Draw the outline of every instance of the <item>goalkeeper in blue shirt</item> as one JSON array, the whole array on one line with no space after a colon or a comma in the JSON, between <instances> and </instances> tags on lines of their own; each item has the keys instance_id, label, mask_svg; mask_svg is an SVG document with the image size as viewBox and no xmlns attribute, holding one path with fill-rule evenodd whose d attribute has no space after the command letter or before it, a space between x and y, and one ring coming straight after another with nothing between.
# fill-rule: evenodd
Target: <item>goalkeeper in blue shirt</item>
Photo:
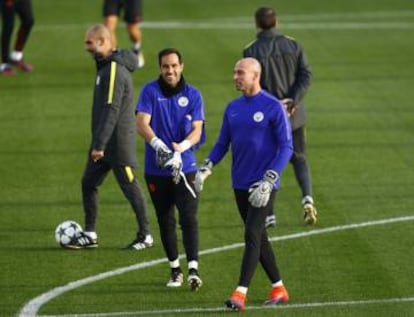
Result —
<instances>
[{"instance_id":1,"label":"goalkeeper in blue shirt","mask_svg":"<svg viewBox=\"0 0 414 317\"><path fill-rule=\"evenodd\" d=\"M202 281L199 276L198 263L198 225L197 220L198 198L194 186L194 180L197 169L197 165L194 151L204 140L204 105L202 96L198 89L186 82L183 75L184 63L180 52L174 48L167 48L160 51L158 55L160 73L159 78L148 83L142 88L136 109L137 115L137 131L145 141L145 177L152 202L154 206L160 230L161 240L171 268L171 274L166 287L180 287L183 283L183 271L180 265L177 243L175 208L177 208L182 232L182 237L188 265L188 274L187 281L191 290L196 290L202 286Z\"/></svg>"},{"instance_id":2,"label":"goalkeeper in blue shirt","mask_svg":"<svg viewBox=\"0 0 414 317\"><path fill-rule=\"evenodd\" d=\"M279 187L280 175L288 163L293 151L291 129L286 110L281 102L273 96L260 88L261 65L255 58L245 58L238 61L235 66L233 78L237 90L244 94L240 97L230 102L225 110L221 129L217 140L209 155L197 172L195 186L197 191L201 191L205 180L212 172L212 168L222 160L231 145L232 157L232 184L238 209L245 226L245 246L238 286L225 303L226 307L232 310L241 311L245 309L246 293L259 261L271 282L272 286L266 305L273 305L288 301L289 297L280 275L274 254L265 229L265 219L268 212L272 207L276 192Z\"/></svg>"}]
</instances>

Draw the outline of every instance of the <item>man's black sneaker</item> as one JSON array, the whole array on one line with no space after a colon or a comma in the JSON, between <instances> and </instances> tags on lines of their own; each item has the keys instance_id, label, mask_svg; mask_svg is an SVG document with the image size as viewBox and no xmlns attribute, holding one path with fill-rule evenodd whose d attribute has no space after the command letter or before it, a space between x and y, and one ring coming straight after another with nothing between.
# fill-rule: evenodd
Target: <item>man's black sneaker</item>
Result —
<instances>
[{"instance_id":1,"label":"man's black sneaker","mask_svg":"<svg viewBox=\"0 0 414 317\"><path fill-rule=\"evenodd\" d=\"M88 249L97 248L98 244L97 239L93 239L88 235L83 232L82 231L81 235L72 242L70 244L64 245L65 248L72 249Z\"/></svg>"},{"instance_id":2,"label":"man's black sneaker","mask_svg":"<svg viewBox=\"0 0 414 317\"><path fill-rule=\"evenodd\" d=\"M122 249L127 250L140 250L153 247L154 243L153 237L150 235L145 235L147 236L140 235L140 236Z\"/></svg>"},{"instance_id":3,"label":"man's black sneaker","mask_svg":"<svg viewBox=\"0 0 414 317\"><path fill-rule=\"evenodd\" d=\"M201 287L203 283L199 275L197 270L192 268L192 269L189 270L189 275L187 281L189 286L192 291L196 291Z\"/></svg>"}]
</instances>

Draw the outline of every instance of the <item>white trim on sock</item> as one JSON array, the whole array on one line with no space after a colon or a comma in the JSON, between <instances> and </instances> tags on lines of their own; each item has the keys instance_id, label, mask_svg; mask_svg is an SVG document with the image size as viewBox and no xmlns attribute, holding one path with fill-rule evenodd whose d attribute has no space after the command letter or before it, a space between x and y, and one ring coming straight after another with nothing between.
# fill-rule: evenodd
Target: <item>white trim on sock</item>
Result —
<instances>
[{"instance_id":1,"label":"white trim on sock","mask_svg":"<svg viewBox=\"0 0 414 317\"><path fill-rule=\"evenodd\" d=\"M23 59L23 52L19 51L12 51L10 55L10 59L13 61L19 61Z\"/></svg>"},{"instance_id":2,"label":"white trim on sock","mask_svg":"<svg viewBox=\"0 0 414 317\"><path fill-rule=\"evenodd\" d=\"M189 261L188 264L188 269L194 269L198 270L198 261L192 260L193 261Z\"/></svg>"},{"instance_id":3,"label":"white trim on sock","mask_svg":"<svg viewBox=\"0 0 414 317\"><path fill-rule=\"evenodd\" d=\"M303 198L301 202L302 202L302 206L303 205L307 203L309 203L313 205L314 203L312 196L308 195L307 195L304 197Z\"/></svg>"},{"instance_id":4,"label":"white trim on sock","mask_svg":"<svg viewBox=\"0 0 414 317\"><path fill-rule=\"evenodd\" d=\"M139 50L141 49L141 42L136 42L135 44L134 42L133 49L138 51Z\"/></svg>"},{"instance_id":5,"label":"white trim on sock","mask_svg":"<svg viewBox=\"0 0 414 317\"><path fill-rule=\"evenodd\" d=\"M169 262L171 268L176 268L180 267L179 259L177 258L178 259Z\"/></svg>"},{"instance_id":6,"label":"white trim on sock","mask_svg":"<svg viewBox=\"0 0 414 317\"><path fill-rule=\"evenodd\" d=\"M282 280L280 280L277 282L272 284L272 288L277 287L283 286L284 285Z\"/></svg>"},{"instance_id":7,"label":"white trim on sock","mask_svg":"<svg viewBox=\"0 0 414 317\"><path fill-rule=\"evenodd\" d=\"M96 240L97 240L97 233L95 232L88 231L84 231L84 234L91 238L91 239Z\"/></svg>"},{"instance_id":8,"label":"white trim on sock","mask_svg":"<svg viewBox=\"0 0 414 317\"><path fill-rule=\"evenodd\" d=\"M237 291L243 294L247 294L248 288L243 286L239 286L236 288L236 292Z\"/></svg>"}]
</instances>

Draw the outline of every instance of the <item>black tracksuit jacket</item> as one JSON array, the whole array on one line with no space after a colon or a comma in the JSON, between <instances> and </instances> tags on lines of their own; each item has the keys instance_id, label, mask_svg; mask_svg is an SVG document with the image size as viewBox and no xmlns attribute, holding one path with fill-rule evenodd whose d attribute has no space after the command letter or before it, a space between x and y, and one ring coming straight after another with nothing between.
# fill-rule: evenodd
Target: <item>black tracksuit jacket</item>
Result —
<instances>
[{"instance_id":1,"label":"black tracksuit jacket","mask_svg":"<svg viewBox=\"0 0 414 317\"><path fill-rule=\"evenodd\" d=\"M268 30L263 30L257 34L257 39L251 43L247 45L243 52L243 56L256 58L260 62L262 67L261 86L279 99L293 98L296 109L294 115L290 117L292 129L295 130L305 124L306 120L306 116L303 102L303 98L311 82L311 71L305 54L302 48L298 42L292 38L282 35L276 28Z\"/></svg>"},{"instance_id":2,"label":"black tracksuit jacket","mask_svg":"<svg viewBox=\"0 0 414 317\"><path fill-rule=\"evenodd\" d=\"M92 138L91 149L100 150L104 150L105 154L104 160L108 161L112 163L127 166L136 166L136 146L137 138L135 125L136 125L133 83L131 74L136 68L137 63L136 58L132 51L123 50L116 51L108 58L102 61L97 61L97 72L94 91L92 113Z\"/></svg>"}]
</instances>

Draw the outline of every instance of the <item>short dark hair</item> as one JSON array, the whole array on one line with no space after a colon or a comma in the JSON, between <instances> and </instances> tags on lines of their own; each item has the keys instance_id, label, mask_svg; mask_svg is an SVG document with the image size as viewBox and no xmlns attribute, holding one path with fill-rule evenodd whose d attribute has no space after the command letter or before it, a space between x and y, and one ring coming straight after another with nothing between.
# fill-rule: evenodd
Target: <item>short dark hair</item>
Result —
<instances>
[{"instance_id":1,"label":"short dark hair","mask_svg":"<svg viewBox=\"0 0 414 317\"><path fill-rule=\"evenodd\" d=\"M276 26L276 15L277 17L275 10L270 7L260 7L255 11L255 16L256 26L262 29L267 30L272 28Z\"/></svg>"},{"instance_id":2,"label":"short dark hair","mask_svg":"<svg viewBox=\"0 0 414 317\"><path fill-rule=\"evenodd\" d=\"M177 49L173 48L166 48L162 50L158 53L158 58L159 66L161 66L161 61L162 57L168 55L172 54L176 54L178 57L180 64L182 64L182 58L181 54Z\"/></svg>"}]
</instances>

